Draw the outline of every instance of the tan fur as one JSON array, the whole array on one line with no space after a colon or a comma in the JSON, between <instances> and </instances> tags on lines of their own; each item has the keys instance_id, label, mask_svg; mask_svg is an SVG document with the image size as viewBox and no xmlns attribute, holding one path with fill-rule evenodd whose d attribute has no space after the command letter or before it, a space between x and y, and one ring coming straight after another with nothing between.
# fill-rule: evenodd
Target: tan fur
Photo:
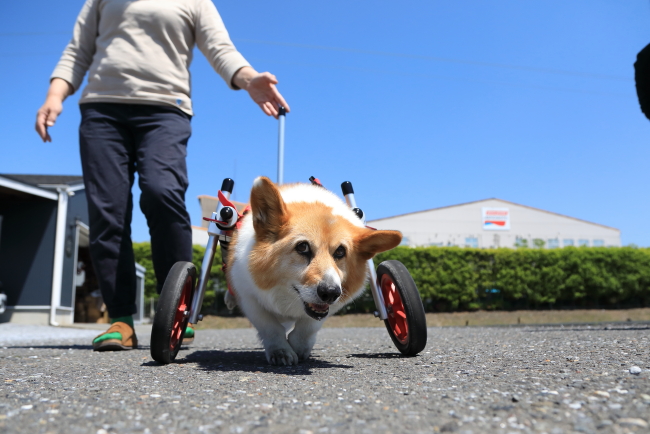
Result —
<instances>
[{"instance_id":1,"label":"tan fur","mask_svg":"<svg viewBox=\"0 0 650 434\"><path fill-rule=\"evenodd\" d=\"M249 267L258 288L268 290L287 280L287 276L297 269L307 266L302 272L301 281L302 285L317 285L328 268L335 267L341 277L344 299L348 297L347 288L359 288L365 278L365 259L367 255L360 251L362 244L358 242L368 230L356 227L340 216L333 216L331 208L319 203L287 203L288 221L278 232L276 242L258 241L251 254ZM296 252L295 247L300 241L307 241L311 246L313 257L308 264L308 259ZM346 256L337 260L332 255L341 244L346 248Z\"/></svg>"},{"instance_id":2,"label":"tan fur","mask_svg":"<svg viewBox=\"0 0 650 434\"><path fill-rule=\"evenodd\" d=\"M255 179L251 193L251 215L245 218L240 229L234 233L227 260L227 278L237 298L237 303L255 327L264 346L267 359L271 364L294 364L309 357L323 320L343 307L347 303L362 292L367 273L367 261L377 253L391 249L401 243L401 234L396 231L377 231L363 227L354 214L333 194L317 187L306 185L291 185L278 188L267 177ZM230 296L225 300L233 305L235 300ZM342 257L336 252L341 247L345 253Z\"/></svg>"},{"instance_id":3,"label":"tan fur","mask_svg":"<svg viewBox=\"0 0 650 434\"><path fill-rule=\"evenodd\" d=\"M371 229L357 227L343 217L332 214L332 208L317 202L297 202L285 204L280 197L279 190L270 182L263 185L263 192L251 195L251 205L257 238L257 242L251 254L249 269L258 287L264 290L270 290L283 282L299 268L303 268L308 260L295 251L295 246L301 241L308 241L312 248L313 258L302 274L301 283L305 285L315 285L322 279L325 271L332 266L336 268L342 281L342 302L352 295L349 290L356 291L363 283L366 277L365 261L379 252L388 250L401 243L401 234L396 231L375 231ZM346 257L336 260L332 255L341 244L346 248ZM233 244L237 241L236 235Z\"/></svg>"}]
</instances>

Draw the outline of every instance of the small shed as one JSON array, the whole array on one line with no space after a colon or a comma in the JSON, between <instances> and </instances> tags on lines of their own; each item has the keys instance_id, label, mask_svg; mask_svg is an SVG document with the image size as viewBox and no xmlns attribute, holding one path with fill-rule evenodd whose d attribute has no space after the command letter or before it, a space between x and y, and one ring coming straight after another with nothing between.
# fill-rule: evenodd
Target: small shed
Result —
<instances>
[{"instance_id":1,"label":"small shed","mask_svg":"<svg viewBox=\"0 0 650 434\"><path fill-rule=\"evenodd\" d=\"M88 214L85 189L82 176L38 175L20 175L0 174L0 293L6 294L6 309L0 316L0 322L31 324L67 325L77 322L101 322L106 320L106 316L102 311L103 304L88 252L89 240ZM137 265L138 296L137 300L138 312L133 319L143 321L144 283L144 268Z\"/></svg>"}]
</instances>

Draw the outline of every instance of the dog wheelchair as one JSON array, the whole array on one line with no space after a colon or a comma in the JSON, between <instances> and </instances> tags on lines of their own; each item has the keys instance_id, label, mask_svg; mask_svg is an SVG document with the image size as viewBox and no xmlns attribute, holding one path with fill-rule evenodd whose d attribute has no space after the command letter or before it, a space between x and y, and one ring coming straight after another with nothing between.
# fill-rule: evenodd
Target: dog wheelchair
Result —
<instances>
[{"instance_id":1,"label":"dog wheelchair","mask_svg":"<svg viewBox=\"0 0 650 434\"><path fill-rule=\"evenodd\" d=\"M208 233L209 237L199 276L196 267L190 262L177 262L171 269L164 283L153 322L151 341L151 354L154 360L164 364L173 362L181 347L185 331L189 323L195 324L203 318L200 312L216 249L219 244L222 249L222 256L225 260L231 237L242 216L229 200L234 187L234 181L226 177L218 194L219 202L209 221ZM422 302L416 286L408 270L401 262L394 260L383 261L375 270L373 260L369 259L366 265L370 279L370 287L376 308L374 315L383 321L394 344L401 353L407 356L414 356L424 349L427 339L426 319ZM352 184L347 180L341 186L346 203L365 225L365 216L362 210L357 207ZM311 177L309 181L322 187L318 179Z\"/></svg>"}]
</instances>

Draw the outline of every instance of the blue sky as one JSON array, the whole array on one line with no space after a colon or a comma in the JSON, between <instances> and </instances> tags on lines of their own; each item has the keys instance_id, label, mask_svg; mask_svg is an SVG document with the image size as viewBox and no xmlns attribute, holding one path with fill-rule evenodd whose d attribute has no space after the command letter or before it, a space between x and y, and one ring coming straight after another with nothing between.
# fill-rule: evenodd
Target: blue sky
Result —
<instances>
[{"instance_id":1,"label":"blue sky","mask_svg":"<svg viewBox=\"0 0 650 434\"><path fill-rule=\"evenodd\" d=\"M293 109L287 118L285 174L286 182L305 181L313 174L338 193L341 181L353 181L358 202L370 219L495 197L619 228L623 243L650 246L649 218L650 214L650 122L639 112L632 71L636 53L650 41L650 2L645 0L507 1L339 1L228 2L215 1L236 45L258 71L273 71L280 80L279 88ZM82 1L57 2L37 0L29 2L1 2L0 73L5 103L0 107L0 173L81 174L77 140L79 117L76 94L66 101L63 114L51 132L54 142L43 144L33 130L35 114L45 98L49 76L68 40ZM190 182L187 201L193 224L201 223L197 195L215 194L223 177L236 179L235 199L245 201L254 177L261 175L276 178L277 122L264 116L244 92L231 92L199 53L191 67L195 113L188 159ZM149 239L146 221L136 206L132 236L137 242Z\"/></svg>"}]
</instances>

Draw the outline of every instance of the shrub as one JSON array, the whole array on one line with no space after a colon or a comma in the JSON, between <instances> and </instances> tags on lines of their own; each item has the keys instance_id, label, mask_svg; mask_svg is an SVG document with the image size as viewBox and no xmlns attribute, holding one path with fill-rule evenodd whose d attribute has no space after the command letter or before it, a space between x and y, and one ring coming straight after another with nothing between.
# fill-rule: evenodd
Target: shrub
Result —
<instances>
[{"instance_id":1,"label":"shrub","mask_svg":"<svg viewBox=\"0 0 650 434\"><path fill-rule=\"evenodd\" d=\"M375 265L390 259L399 260L407 267L417 286L427 311L461 311L481 309L495 310L500 309L581 308L606 308L650 306L650 249L629 247L568 247L561 249L521 248L479 249L452 247L423 247L413 248L401 246L375 257ZM204 300L202 312L224 314L228 312L223 303L226 287L224 274L221 269L221 251L217 248ZM156 284L149 243L134 243L136 261L146 267L145 284L145 297L157 297ZM364 295L348 306L342 312L371 312L375 308L369 289ZM200 273L205 247L193 246L193 262Z\"/></svg>"},{"instance_id":2,"label":"shrub","mask_svg":"<svg viewBox=\"0 0 650 434\"><path fill-rule=\"evenodd\" d=\"M580 307L625 307L650 305L650 250L629 247L613 248L568 247L563 249L532 249L523 247L516 249L475 249L451 247L435 247L417 248L399 247L391 251L380 254L374 259L377 265L383 260L395 259L404 263L413 276L427 311L447 311L483 309L524 309Z\"/></svg>"}]
</instances>

